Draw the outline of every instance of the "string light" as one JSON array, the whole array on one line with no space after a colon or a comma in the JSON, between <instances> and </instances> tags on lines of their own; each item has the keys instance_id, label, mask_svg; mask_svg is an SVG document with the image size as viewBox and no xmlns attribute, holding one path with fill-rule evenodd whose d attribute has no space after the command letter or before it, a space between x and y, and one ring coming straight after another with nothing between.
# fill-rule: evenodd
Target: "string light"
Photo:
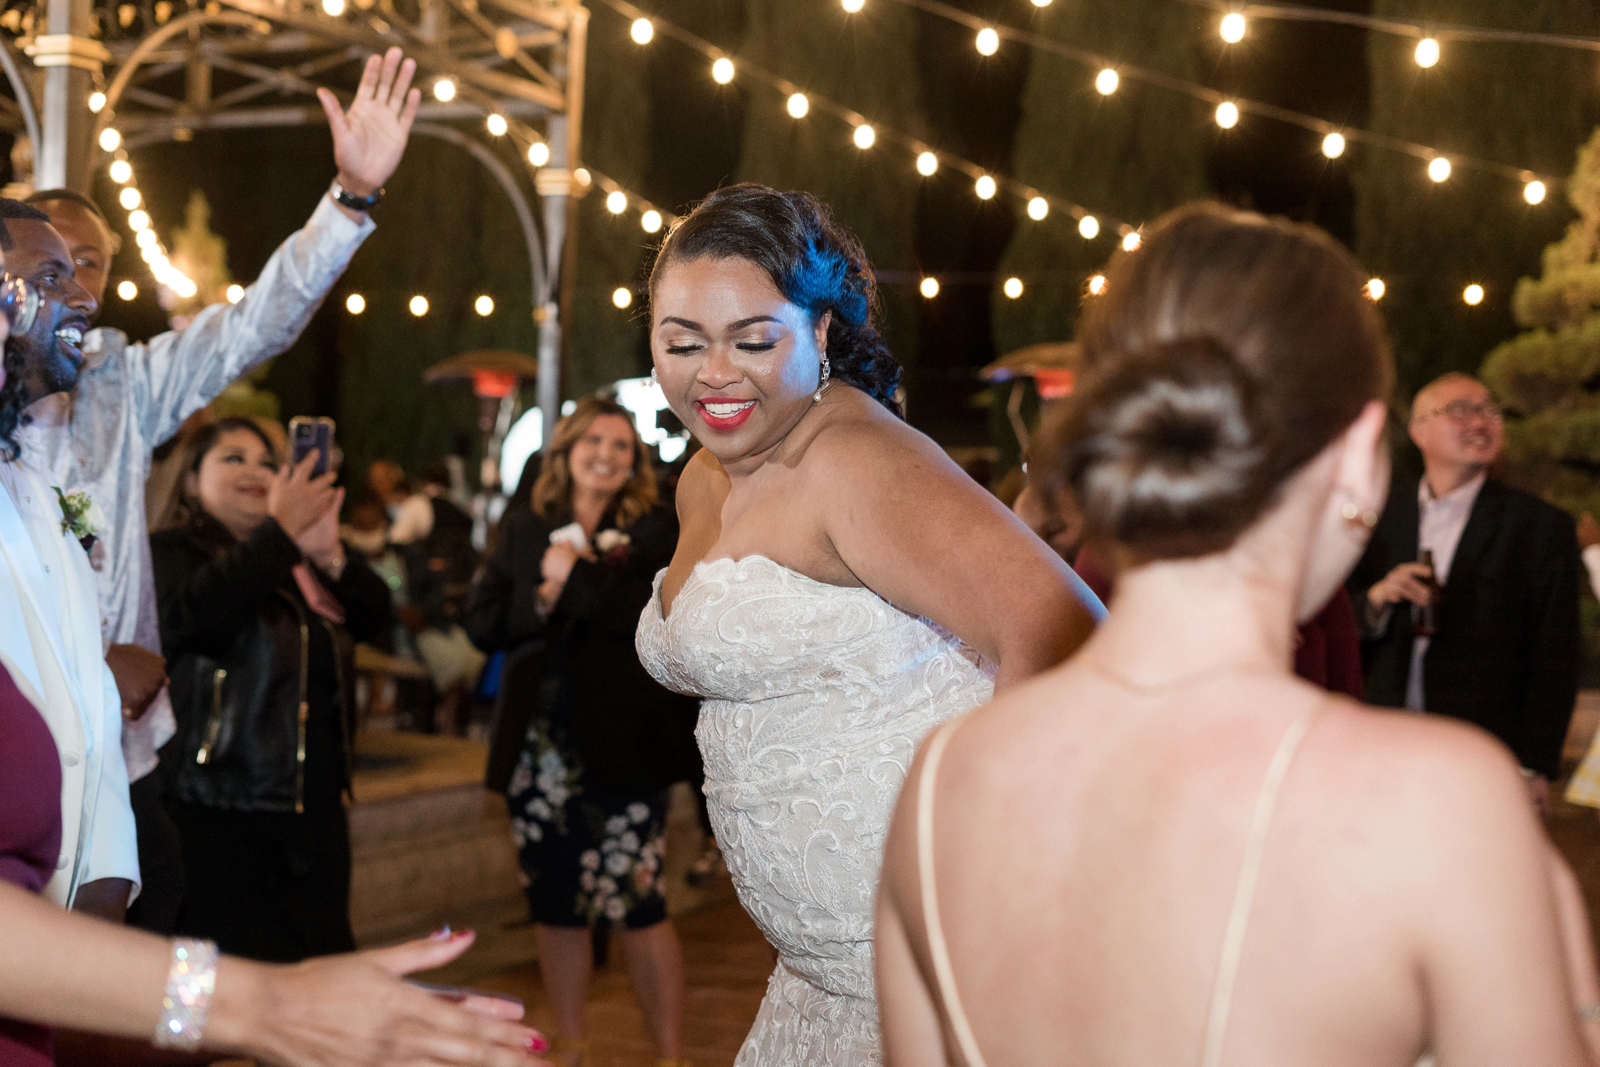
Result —
<instances>
[{"instance_id":1,"label":"string light","mask_svg":"<svg viewBox=\"0 0 1600 1067\"><path fill-rule=\"evenodd\" d=\"M1336 159L1343 155L1346 149L1346 140L1342 134L1337 132L1330 132L1324 138L1322 144L1322 152L1328 159Z\"/></svg>"},{"instance_id":2,"label":"string light","mask_svg":"<svg viewBox=\"0 0 1600 1067\"><path fill-rule=\"evenodd\" d=\"M654 26L650 19L641 17L634 20L630 28L631 39L638 45L645 45L650 43L654 36Z\"/></svg>"},{"instance_id":3,"label":"string light","mask_svg":"<svg viewBox=\"0 0 1600 1067\"><path fill-rule=\"evenodd\" d=\"M1417 45L1414 52L1414 59L1418 66L1425 69L1434 67L1439 61L1441 57L1441 48L1439 42L1431 37L1424 37Z\"/></svg>"},{"instance_id":4,"label":"string light","mask_svg":"<svg viewBox=\"0 0 1600 1067\"><path fill-rule=\"evenodd\" d=\"M90 94L88 101L88 107L91 113L98 114L103 110L107 102L107 98L104 92L97 91Z\"/></svg>"},{"instance_id":5,"label":"string light","mask_svg":"<svg viewBox=\"0 0 1600 1067\"><path fill-rule=\"evenodd\" d=\"M1462 298L1467 305L1474 306L1481 304L1485 296L1484 286L1474 283L1469 285L1464 289Z\"/></svg>"},{"instance_id":6,"label":"string light","mask_svg":"<svg viewBox=\"0 0 1600 1067\"><path fill-rule=\"evenodd\" d=\"M1537 205L1545 201L1547 190L1544 182L1535 179L1527 182L1523 190L1523 196L1526 202L1531 205Z\"/></svg>"},{"instance_id":7,"label":"string light","mask_svg":"<svg viewBox=\"0 0 1600 1067\"><path fill-rule=\"evenodd\" d=\"M1093 240L1100 234L1100 223L1094 215L1085 215L1079 222L1079 233L1085 240Z\"/></svg>"},{"instance_id":8,"label":"string light","mask_svg":"<svg viewBox=\"0 0 1600 1067\"><path fill-rule=\"evenodd\" d=\"M1124 252L1134 252L1141 246L1142 242L1141 235L1136 229L1125 234L1121 242L1121 247Z\"/></svg>"},{"instance_id":9,"label":"string light","mask_svg":"<svg viewBox=\"0 0 1600 1067\"><path fill-rule=\"evenodd\" d=\"M612 294L612 302L615 307L619 309L625 309L629 307L633 300L633 293L629 288L623 287L617 287Z\"/></svg>"},{"instance_id":10,"label":"string light","mask_svg":"<svg viewBox=\"0 0 1600 1067\"><path fill-rule=\"evenodd\" d=\"M135 282L131 280L123 280L118 284L117 291L118 297L124 301L131 301L137 298L139 290Z\"/></svg>"},{"instance_id":11,"label":"string light","mask_svg":"<svg viewBox=\"0 0 1600 1067\"><path fill-rule=\"evenodd\" d=\"M119 159L113 161L110 165L108 173L112 180L119 185L128 183L133 177L131 164L126 160Z\"/></svg>"},{"instance_id":12,"label":"string light","mask_svg":"<svg viewBox=\"0 0 1600 1067\"><path fill-rule=\"evenodd\" d=\"M786 105L788 113L793 119L802 119L809 113L809 101L805 94L796 91L788 97Z\"/></svg>"},{"instance_id":13,"label":"string light","mask_svg":"<svg viewBox=\"0 0 1600 1067\"><path fill-rule=\"evenodd\" d=\"M225 297L228 303L233 304L239 303L243 298L245 294L245 290L243 286L236 284L230 284L225 291Z\"/></svg>"},{"instance_id":14,"label":"string light","mask_svg":"<svg viewBox=\"0 0 1600 1067\"><path fill-rule=\"evenodd\" d=\"M998 32L993 27L984 27L977 35L975 43L978 52L986 58L994 55L999 51L1000 40Z\"/></svg>"},{"instance_id":15,"label":"string light","mask_svg":"<svg viewBox=\"0 0 1600 1067\"><path fill-rule=\"evenodd\" d=\"M143 210L135 210L130 213L128 219L128 224L131 229L136 232L148 229L151 225L151 221L148 213Z\"/></svg>"},{"instance_id":16,"label":"string light","mask_svg":"<svg viewBox=\"0 0 1600 1067\"><path fill-rule=\"evenodd\" d=\"M341 17L344 13L346 9L345 0L322 0L321 5L323 11L329 16L335 18Z\"/></svg>"},{"instance_id":17,"label":"string light","mask_svg":"<svg viewBox=\"0 0 1600 1067\"><path fill-rule=\"evenodd\" d=\"M735 68L732 60L726 57L720 57L712 64L712 78L716 83L724 85L731 83L735 75Z\"/></svg>"},{"instance_id":18,"label":"string light","mask_svg":"<svg viewBox=\"0 0 1600 1067\"><path fill-rule=\"evenodd\" d=\"M1094 85L1097 91L1103 95L1108 96L1116 92L1120 84L1120 77L1114 69L1106 68L1097 73Z\"/></svg>"},{"instance_id":19,"label":"string light","mask_svg":"<svg viewBox=\"0 0 1600 1067\"><path fill-rule=\"evenodd\" d=\"M1053 0L1032 0L1034 7L1043 8L1049 6Z\"/></svg>"},{"instance_id":20,"label":"string light","mask_svg":"<svg viewBox=\"0 0 1600 1067\"><path fill-rule=\"evenodd\" d=\"M1027 210L1029 217L1035 221L1042 221L1049 215L1049 203L1043 196L1035 196L1028 201Z\"/></svg>"},{"instance_id":21,"label":"string light","mask_svg":"<svg viewBox=\"0 0 1600 1067\"><path fill-rule=\"evenodd\" d=\"M850 14L855 14L860 12L864 7L865 0L841 0L844 11Z\"/></svg>"},{"instance_id":22,"label":"string light","mask_svg":"<svg viewBox=\"0 0 1600 1067\"><path fill-rule=\"evenodd\" d=\"M146 228L137 231L135 235L136 244L142 249L155 247L159 242L159 240L153 229Z\"/></svg>"},{"instance_id":23,"label":"string light","mask_svg":"<svg viewBox=\"0 0 1600 1067\"><path fill-rule=\"evenodd\" d=\"M1241 42L1246 35L1248 25L1245 16L1238 12L1231 12L1224 16L1219 25L1219 30L1222 40L1229 44L1236 44Z\"/></svg>"},{"instance_id":24,"label":"string light","mask_svg":"<svg viewBox=\"0 0 1600 1067\"><path fill-rule=\"evenodd\" d=\"M620 215L625 211L628 205L628 199L624 192L619 190L609 193L605 201L605 205L608 211L615 215Z\"/></svg>"},{"instance_id":25,"label":"string light","mask_svg":"<svg viewBox=\"0 0 1600 1067\"><path fill-rule=\"evenodd\" d=\"M1002 291L1007 298L1014 300L1019 298L1023 295L1024 289L1024 285L1020 278L1014 276L1009 278L1004 282Z\"/></svg>"},{"instance_id":26,"label":"string light","mask_svg":"<svg viewBox=\"0 0 1600 1067\"><path fill-rule=\"evenodd\" d=\"M854 129L853 142L858 149L866 150L872 148L876 140L876 134L874 128L867 124L861 124Z\"/></svg>"},{"instance_id":27,"label":"string light","mask_svg":"<svg viewBox=\"0 0 1600 1067\"><path fill-rule=\"evenodd\" d=\"M1429 162L1427 169L1427 175L1434 183L1442 183L1450 178L1452 171L1452 166L1449 160L1442 156L1437 156Z\"/></svg>"},{"instance_id":28,"label":"string light","mask_svg":"<svg viewBox=\"0 0 1600 1067\"><path fill-rule=\"evenodd\" d=\"M936 155L930 151L923 151L918 156L916 162L916 168L919 173L926 177L932 176L938 171L939 163Z\"/></svg>"},{"instance_id":29,"label":"string light","mask_svg":"<svg viewBox=\"0 0 1600 1067\"><path fill-rule=\"evenodd\" d=\"M1381 301L1386 292L1386 285L1381 278L1373 277L1368 281L1364 287L1365 295L1374 302Z\"/></svg>"},{"instance_id":30,"label":"string light","mask_svg":"<svg viewBox=\"0 0 1600 1067\"><path fill-rule=\"evenodd\" d=\"M548 144L542 141L537 141L530 145L527 155L529 163L536 168L546 166L550 159L550 150Z\"/></svg>"},{"instance_id":31,"label":"string light","mask_svg":"<svg viewBox=\"0 0 1600 1067\"><path fill-rule=\"evenodd\" d=\"M1233 129L1238 123L1240 115L1238 106L1231 101L1224 101L1217 106L1215 113L1215 120L1218 126L1224 129Z\"/></svg>"},{"instance_id":32,"label":"string light","mask_svg":"<svg viewBox=\"0 0 1600 1067\"><path fill-rule=\"evenodd\" d=\"M429 312L429 302L425 296L419 294L412 297L409 302L408 307L411 314L416 317L423 317Z\"/></svg>"},{"instance_id":33,"label":"string light","mask_svg":"<svg viewBox=\"0 0 1600 1067\"><path fill-rule=\"evenodd\" d=\"M931 276L922 278L919 288L921 295L926 299L932 299L938 296L940 289L940 285L937 279Z\"/></svg>"},{"instance_id":34,"label":"string light","mask_svg":"<svg viewBox=\"0 0 1600 1067\"><path fill-rule=\"evenodd\" d=\"M352 293L346 298L345 307L348 313L352 315L361 315L366 308L366 302L363 296L359 293Z\"/></svg>"},{"instance_id":35,"label":"string light","mask_svg":"<svg viewBox=\"0 0 1600 1067\"><path fill-rule=\"evenodd\" d=\"M1102 294L1106 288L1107 278L1102 274L1096 274L1087 281L1087 290L1090 295L1097 296Z\"/></svg>"},{"instance_id":36,"label":"string light","mask_svg":"<svg viewBox=\"0 0 1600 1067\"><path fill-rule=\"evenodd\" d=\"M503 137L508 131L508 121L504 116L498 113L491 113L486 119L486 128L493 137Z\"/></svg>"},{"instance_id":37,"label":"string light","mask_svg":"<svg viewBox=\"0 0 1600 1067\"><path fill-rule=\"evenodd\" d=\"M119 202L125 210L133 210L139 208L142 203L142 197L138 189L132 186L124 186L119 195Z\"/></svg>"},{"instance_id":38,"label":"string light","mask_svg":"<svg viewBox=\"0 0 1600 1067\"><path fill-rule=\"evenodd\" d=\"M659 232L663 225L663 217L661 213L653 208L644 212L641 216L641 226L646 233L653 234Z\"/></svg>"},{"instance_id":39,"label":"string light","mask_svg":"<svg viewBox=\"0 0 1600 1067\"><path fill-rule=\"evenodd\" d=\"M493 313L495 306L494 300L489 295L485 294L477 297L474 303L474 309L480 317L486 317Z\"/></svg>"},{"instance_id":40,"label":"string light","mask_svg":"<svg viewBox=\"0 0 1600 1067\"><path fill-rule=\"evenodd\" d=\"M993 198L998 190L998 184L992 176L986 174L979 177L975 184L975 192L979 199L987 201Z\"/></svg>"},{"instance_id":41,"label":"string light","mask_svg":"<svg viewBox=\"0 0 1600 1067\"><path fill-rule=\"evenodd\" d=\"M433 84L432 91L436 100L442 103L453 101L457 94L457 86L451 78L439 78Z\"/></svg>"},{"instance_id":42,"label":"string light","mask_svg":"<svg viewBox=\"0 0 1600 1067\"><path fill-rule=\"evenodd\" d=\"M121 146L122 138L119 131L112 127L106 127L99 135L98 143L101 149L106 152L114 152Z\"/></svg>"}]
</instances>

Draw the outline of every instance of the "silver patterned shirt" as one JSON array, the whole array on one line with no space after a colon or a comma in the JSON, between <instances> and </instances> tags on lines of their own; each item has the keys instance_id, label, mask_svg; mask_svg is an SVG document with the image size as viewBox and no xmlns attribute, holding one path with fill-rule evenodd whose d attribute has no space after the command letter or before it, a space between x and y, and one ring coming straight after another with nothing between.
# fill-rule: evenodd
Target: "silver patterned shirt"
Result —
<instances>
[{"instance_id":1,"label":"silver patterned shirt","mask_svg":"<svg viewBox=\"0 0 1600 1067\"><path fill-rule=\"evenodd\" d=\"M28 408L19 440L31 463L65 492L86 491L107 518L95 556L103 644L136 644L159 653L161 647L145 511L145 488L154 448L174 435L187 417L209 403L237 378L293 344L374 226L369 218L358 225L324 195L305 227L281 244L237 305L215 304L197 313L185 329L164 333L144 343L131 343L120 330L95 329L84 340L85 364L75 391L45 397ZM174 735L175 721L165 691L140 722L125 724L122 743L131 782L156 767L156 750Z\"/></svg>"}]
</instances>

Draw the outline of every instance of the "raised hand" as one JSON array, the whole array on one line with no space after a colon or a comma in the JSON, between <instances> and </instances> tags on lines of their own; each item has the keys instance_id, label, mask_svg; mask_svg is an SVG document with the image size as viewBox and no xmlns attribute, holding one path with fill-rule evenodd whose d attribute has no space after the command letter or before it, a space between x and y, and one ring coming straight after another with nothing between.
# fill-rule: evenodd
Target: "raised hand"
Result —
<instances>
[{"instance_id":1,"label":"raised hand","mask_svg":"<svg viewBox=\"0 0 1600 1067\"><path fill-rule=\"evenodd\" d=\"M402 51L395 46L382 57L373 56L368 59L354 100L348 111L342 109L336 97L327 89L318 89L318 97L327 116L334 141L334 151L340 185L355 196L368 197L377 192L392 175L402 157L421 99L420 89L410 88L417 66L412 59L402 59Z\"/></svg>"},{"instance_id":2,"label":"raised hand","mask_svg":"<svg viewBox=\"0 0 1600 1067\"><path fill-rule=\"evenodd\" d=\"M297 542L342 499L341 492L333 486L336 476L332 470L314 478L312 472L319 455L315 451L303 457L298 464L281 466L268 488L268 513L291 539Z\"/></svg>"}]
</instances>

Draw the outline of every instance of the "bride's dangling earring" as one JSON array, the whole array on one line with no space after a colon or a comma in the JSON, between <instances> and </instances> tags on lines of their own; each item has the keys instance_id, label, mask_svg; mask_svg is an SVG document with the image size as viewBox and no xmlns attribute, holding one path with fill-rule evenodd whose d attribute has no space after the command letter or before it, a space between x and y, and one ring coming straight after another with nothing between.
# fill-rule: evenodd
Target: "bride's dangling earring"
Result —
<instances>
[{"instance_id":1,"label":"bride's dangling earring","mask_svg":"<svg viewBox=\"0 0 1600 1067\"><path fill-rule=\"evenodd\" d=\"M653 385L659 387L659 383L658 372L655 366L652 366L650 374L650 380Z\"/></svg>"},{"instance_id":2,"label":"bride's dangling earring","mask_svg":"<svg viewBox=\"0 0 1600 1067\"><path fill-rule=\"evenodd\" d=\"M829 384L831 372L831 364L828 356L825 352L822 356L819 386L813 396L814 403L820 401Z\"/></svg>"}]
</instances>

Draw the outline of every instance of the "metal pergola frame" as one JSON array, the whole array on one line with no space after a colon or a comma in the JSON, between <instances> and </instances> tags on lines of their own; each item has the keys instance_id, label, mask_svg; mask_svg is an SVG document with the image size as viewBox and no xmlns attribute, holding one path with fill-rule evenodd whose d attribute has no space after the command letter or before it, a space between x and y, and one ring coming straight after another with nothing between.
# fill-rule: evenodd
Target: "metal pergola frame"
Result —
<instances>
[{"instance_id":1,"label":"metal pergola frame","mask_svg":"<svg viewBox=\"0 0 1600 1067\"><path fill-rule=\"evenodd\" d=\"M419 85L449 77L458 91L448 103L426 97L413 133L449 142L473 156L493 177L513 206L529 256L535 322L538 326L538 401L547 429L555 426L561 401L563 316L570 312L577 200L589 187L580 163L588 11L576 0L329 0L328 7L302 0L36 0L29 6L8 8L0 24L17 32L16 42L0 33L0 67L15 91L15 103L0 97L0 126L27 133L35 147L35 186L89 190L93 173L111 157L100 146L101 131L114 126L125 149L208 130L324 124L315 93L322 86L348 101L347 85L326 80L395 45L417 62ZM519 151L544 141L550 160L531 175L541 208L538 223L524 180L491 145L482 122L489 113L501 114ZM98 113L89 110L92 93L106 97ZM473 119L479 133L451 124Z\"/></svg>"}]
</instances>

